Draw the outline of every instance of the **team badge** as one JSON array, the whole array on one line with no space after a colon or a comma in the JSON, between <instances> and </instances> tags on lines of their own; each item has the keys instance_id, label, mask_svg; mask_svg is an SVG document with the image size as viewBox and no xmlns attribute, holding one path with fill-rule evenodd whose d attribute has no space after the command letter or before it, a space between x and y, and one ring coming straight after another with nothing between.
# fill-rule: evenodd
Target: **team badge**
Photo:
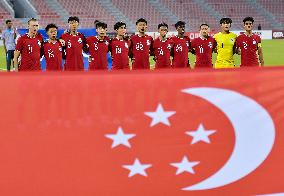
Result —
<instances>
[{"instance_id":1,"label":"team badge","mask_svg":"<svg viewBox=\"0 0 284 196\"><path fill-rule=\"evenodd\" d=\"M171 48L171 44L168 44L167 48L169 49L167 50L171 50L172 46Z\"/></svg>"},{"instance_id":2,"label":"team badge","mask_svg":"<svg viewBox=\"0 0 284 196\"><path fill-rule=\"evenodd\" d=\"M59 51L62 52L62 47L59 46Z\"/></svg>"},{"instance_id":3,"label":"team badge","mask_svg":"<svg viewBox=\"0 0 284 196\"><path fill-rule=\"evenodd\" d=\"M104 42L106 43L104 44L109 45L109 42L107 41Z\"/></svg>"},{"instance_id":4,"label":"team badge","mask_svg":"<svg viewBox=\"0 0 284 196\"><path fill-rule=\"evenodd\" d=\"M235 41L235 39L231 38L230 40L233 44Z\"/></svg>"},{"instance_id":5,"label":"team badge","mask_svg":"<svg viewBox=\"0 0 284 196\"><path fill-rule=\"evenodd\" d=\"M125 42L125 48L128 48L129 47L127 42L126 44Z\"/></svg>"},{"instance_id":6,"label":"team badge","mask_svg":"<svg viewBox=\"0 0 284 196\"><path fill-rule=\"evenodd\" d=\"M41 42L42 41L38 40L38 44L41 48Z\"/></svg>"},{"instance_id":7,"label":"team badge","mask_svg":"<svg viewBox=\"0 0 284 196\"><path fill-rule=\"evenodd\" d=\"M189 46L189 42L187 40L186 44L188 48Z\"/></svg>"},{"instance_id":8,"label":"team badge","mask_svg":"<svg viewBox=\"0 0 284 196\"><path fill-rule=\"evenodd\" d=\"M78 40L78 43L82 44L80 43L82 43L82 39L80 37Z\"/></svg>"},{"instance_id":9,"label":"team badge","mask_svg":"<svg viewBox=\"0 0 284 196\"><path fill-rule=\"evenodd\" d=\"M210 47L208 48L213 48L213 46L212 42L209 42L208 46Z\"/></svg>"},{"instance_id":10,"label":"team badge","mask_svg":"<svg viewBox=\"0 0 284 196\"><path fill-rule=\"evenodd\" d=\"M256 43L256 41L254 39L253 42L254 46Z\"/></svg>"}]
</instances>

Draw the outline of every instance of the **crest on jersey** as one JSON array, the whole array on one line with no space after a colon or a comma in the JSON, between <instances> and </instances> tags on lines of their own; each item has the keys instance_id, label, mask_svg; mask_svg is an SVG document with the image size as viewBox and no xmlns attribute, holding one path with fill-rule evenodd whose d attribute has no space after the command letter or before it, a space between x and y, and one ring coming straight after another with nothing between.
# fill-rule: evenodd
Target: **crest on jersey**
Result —
<instances>
[{"instance_id":1,"label":"crest on jersey","mask_svg":"<svg viewBox=\"0 0 284 196\"><path fill-rule=\"evenodd\" d=\"M41 48L41 42L42 41L38 40L38 44Z\"/></svg>"},{"instance_id":2,"label":"crest on jersey","mask_svg":"<svg viewBox=\"0 0 284 196\"><path fill-rule=\"evenodd\" d=\"M213 48L213 46L212 42L209 42L208 46L210 47L208 48Z\"/></svg>"},{"instance_id":3,"label":"crest on jersey","mask_svg":"<svg viewBox=\"0 0 284 196\"><path fill-rule=\"evenodd\" d=\"M63 47L59 46L59 51L62 52L62 48Z\"/></svg>"},{"instance_id":4,"label":"crest on jersey","mask_svg":"<svg viewBox=\"0 0 284 196\"><path fill-rule=\"evenodd\" d=\"M186 43L187 47L189 47L189 42L187 40Z\"/></svg>"},{"instance_id":5,"label":"crest on jersey","mask_svg":"<svg viewBox=\"0 0 284 196\"><path fill-rule=\"evenodd\" d=\"M78 40L78 43L82 44L80 43L82 43L82 39L80 37Z\"/></svg>"},{"instance_id":6,"label":"crest on jersey","mask_svg":"<svg viewBox=\"0 0 284 196\"><path fill-rule=\"evenodd\" d=\"M167 48L169 49L167 50L171 50L172 47L171 44L168 44Z\"/></svg>"},{"instance_id":7,"label":"crest on jersey","mask_svg":"<svg viewBox=\"0 0 284 196\"><path fill-rule=\"evenodd\" d=\"M254 46L256 43L256 41L254 39L253 42Z\"/></svg>"},{"instance_id":8,"label":"crest on jersey","mask_svg":"<svg viewBox=\"0 0 284 196\"><path fill-rule=\"evenodd\" d=\"M147 45L151 45L150 40L147 40L146 44L147 42Z\"/></svg>"},{"instance_id":9,"label":"crest on jersey","mask_svg":"<svg viewBox=\"0 0 284 196\"><path fill-rule=\"evenodd\" d=\"M236 41L234 40L236 39L232 38L229 40L233 43Z\"/></svg>"},{"instance_id":10,"label":"crest on jersey","mask_svg":"<svg viewBox=\"0 0 284 196\"><path fill-rule=\"evenodd\" d=\"M106 43L104 44L109 45L109 42L107 41L104 42Z\"/></svg>"},{"instance_id":11,"label":"crest on jersey","mask_svg":"<svg viewBox=\"0 0 284 196\"><path fill-rule=\"evenodd\" d=\"M127 42L126 44L125 42L125 48L128 48L129 47Z\"/></svg>"}]
</instances>

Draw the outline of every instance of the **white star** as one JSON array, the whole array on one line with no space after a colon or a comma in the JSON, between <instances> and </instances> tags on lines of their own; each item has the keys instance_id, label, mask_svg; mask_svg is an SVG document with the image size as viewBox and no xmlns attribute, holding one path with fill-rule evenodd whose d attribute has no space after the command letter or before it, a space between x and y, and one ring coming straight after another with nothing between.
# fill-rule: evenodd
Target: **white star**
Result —
<instances>
[{"instance_id":1,"label":"white star","mask_svg":"<svg viewBox=\"0 0 284 196\"><path fill-rule=\"evenodd\" d=\"M176 113L175 111L164 111L163 107L161 103L159 103L155 112L144 112L144 114L152 118L152 121L150 125L151 127L159 123L162 123L168 126L170 126L170 123L168 119L170 117Z\"/></svg>"},{"instance_id":2,"label":"white star","mask_svg":"<svg viewBox=\"0 0 284 196\"><path fill-rule=\"evenodd\" d=\"M187 172L194 174L195 173L193 169L193 167L199 164L200 163L199 161L195 162L189 162L187 157L185 156L184 156L181 162L177 163L171 163L171 165L178 168L176 172L176 175L179 175L180 173Z\"/></svg>"},{"instance_id":3,"label":"white star","mask_svg":"<svg viewBox=\"0 0 284 196\"><path fill-rule=\"evenodd\" d=\"M186 134L193 137L193 139L191 143L192 144L194 144L200 141L203 141L207 143L210 143L209 137L207 137L216 132L215 130L211 130L205 131L205 130L202 124L201 123L196 131L190 131L186 132Z\"/></svg>"},{"instance_id":4,"label":"white star","mask_svg":"<svg viewBox=\"0 0 284 196\"><path fill-rule=\"evenodd\" d=\"M134 137L136 135L134 134L126 134L124 133L122 128L120 127L119 127L116 134L106 134L105 137L106 137L113 140L112 147L113 148L119 145L123 145L130 148L131 146L129 142L127 141L130 139Z\"/></svg>"},{"instance_id":5,"label":"white star","mask_svg":"<svg viewBox=\"0 0 284 196\"><path fill-rule=\"evenodd\" d=\"M137 174L139 174L143 176L147 176L147 173L144 171L148 168L153 166L150 164L141 164L140 161L136 158L133 164L134 165L123 165L122 167L127 169L131 171L130 172L128 176L129 177L131 177Z\"/></svg>"}]
</instances>

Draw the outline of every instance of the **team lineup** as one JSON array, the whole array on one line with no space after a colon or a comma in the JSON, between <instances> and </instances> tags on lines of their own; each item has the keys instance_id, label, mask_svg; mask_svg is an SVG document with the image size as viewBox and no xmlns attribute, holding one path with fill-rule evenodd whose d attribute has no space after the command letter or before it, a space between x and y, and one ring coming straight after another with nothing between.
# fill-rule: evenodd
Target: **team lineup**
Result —
<instances>
[{"instance_id":1,"label":"team lineup","mask_svg":"<svg viewBox=\"0 0 284 196\"><path fill-rule=\"evenodd\" d=\"M94 22L98 36L91 36L87 38L81 33L78 32L79 22L79 17L73 16L68 18L69 29L59 39L57 36L58 27L54 24L48 24L45 29L48 36L48 40L43 42L43 36L38 32L39 28L39 21L33 18L28 21L28 33L20 37L13 47L12 38L15 37L15 32L11 30L4 34L3 32L4 48L7 55L7 70L10 71L11 63L11 59L14 66L15 71L24 71L41 70L41 64L40 60L43 55L46 60L46 70L58 70L75 71L84 70L83 52L89 54L89 70L109 69L108 64L107 54L110 53L112 60L111 70L126 69L151 69L149 58L153 56L155 63L154 69L165 68L231 68L235 67L233 56L235 54L241 55L241 67L248 66L263 66L264 62L261 45L261 40L260 36L252 32L254 20L251 16L243 19L244 33L238 36L230 31L232 20L229 18L221 18L220 23L221 31L212 37L210 35L210 26L207 24L201 24L199 29L200 33L199 37L191 40L188 36L185 36L185 22L179 20L175 25L177 35L172 37L167 36L169 26L165 23L158 24L158 28L159 37L155 39L146 34L147 30L147 21L142 18L136 20L137 34L130 37L126 36L127 31L125 22L118 22L113 26L117 36L113 39L107 38L107 24L99 21ZM189 52L197 56L194 66L190 65L188 57ZM217 58L215 63L212 62L212 52L217 53ZM6 21L7 29L11 26L11 21Z\"/></svg>"}]
</instances>

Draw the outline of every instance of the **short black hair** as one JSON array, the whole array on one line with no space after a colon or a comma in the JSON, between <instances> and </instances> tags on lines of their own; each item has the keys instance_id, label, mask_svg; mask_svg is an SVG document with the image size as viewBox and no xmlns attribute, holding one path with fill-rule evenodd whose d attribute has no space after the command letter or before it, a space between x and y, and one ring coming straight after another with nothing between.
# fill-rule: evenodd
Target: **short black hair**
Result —
<instances>
[{"instance_id":1,"label":"short black hair","mask_svg":"<svg viewBox=\"0 0 284 196\"><path fill-rule=\"evenodd\" d=\"M245 23L245 22L249 21L253 23L254 23L254 21L253 17L245 17L243 20L244 25Z\"/></svg>"},{"instance_id":2,"label":"short black hair","mask_svg":"<svg viewBox=\"0 0 284 196\"><path fill-rule=\"evenodd\" d=\"M58 29L58 28L55 24L51 23L52 24L48 24L45 28L45 30L47 33L50 28L54 28Z\"/></svg>"},{"instance_id":3,"label":"short black hair","mask_svg":"<svg viewBox=\"0 0 284 196\"><path fill-rule=\"evenodd\" d=\"M160 29L160 27L167 27L168 29L168 23L167 25L164 21L162 24L161 22L158 26L158 29Z\"/></svg>"},{"instance_id":4,"label":"short black hair","mask_svg":"<svg viewBox=\"0 0 284 196\"><path fill-rule=\"evenodd\" d=\"M8 24L8 23L13 21L10 20L6 20L5 23Z\"/></svg>"},{"instance_id":5,"label":"short black hair","mask_svg":"<svg viewBox=\"0 0 284 196\"><path fill-rule=\"evenodd\" d=\"M209 29L210 27L208 24L204 23L200 25L200 30L202 26L207 26Z\"/></svg>"},{"instance_id":6,"label":"short black hair","mask_svg":"<svg viewBox=\"0 0 284 196\"><path fill-rule=\"evenodd\" d=\"M224 23L225 24L232 24L232 19L230 18L223 18L220 20L220 24Z\"/></svg>"},{"instance_id":7,"label":"short black hair","mask_svg":"<svg viewBox=\"0 0 284 196\"><path fill-rule=\"evenodd\" d=\"M97 22L95 25L96 29L100 27L103 27L101 28L105 29L107 28L107 24L103 22Z\"/></svg>"},{"instance_id":8,"label":"short black hair","mask_svg":"<svg viewBox=\"0 0 284 196\"><path fill-rule=\"evenodd\" d=\"M79 18L76 16L70 16L68 19L68 23L72 21L77 21L79 24Z\"/></svg>"},{"instance_id":9,"label":"short black hair","mask_svg":"<svg viewBox=\"0 0 284 196\"><path fill-rule=\"evenodd\" d=\"M28 24L32 21L37 21L37 19L33 18L32 18L28 20Z\"/></svg>"},{"instance_id":10,"label":"short black hair","mask_svg":"<svg viewBox=\"0 0 284 196\"><path fill-rule=\"evenodd\" d=\"M138 23L142 22L146 23L147 26L147 20L143 18L141 18L136 21L136 25L138 25Z\"/></svg>"},{"instance_id":11,"label":"short black hair","mask_svg":"<svg viewBox=\"0 0 284 196\"><path fill-rule=\"evenodd\" d=\"M176 30L179 26L185 26L186 23L183 21L178 21L175 25Z\"/></svg>"},{"instance_id":12,"label":"short black hair","mask_svg":"<svg viewBox=\"0 0 284 196\"><path fill-rule=\"evenodd\" d=\"M116 23L115 22L114 29L114 30L118 30L120 27L125 26L126 28L126 23L125 23L121 21Z\"/></svg>"}]
</instances>

